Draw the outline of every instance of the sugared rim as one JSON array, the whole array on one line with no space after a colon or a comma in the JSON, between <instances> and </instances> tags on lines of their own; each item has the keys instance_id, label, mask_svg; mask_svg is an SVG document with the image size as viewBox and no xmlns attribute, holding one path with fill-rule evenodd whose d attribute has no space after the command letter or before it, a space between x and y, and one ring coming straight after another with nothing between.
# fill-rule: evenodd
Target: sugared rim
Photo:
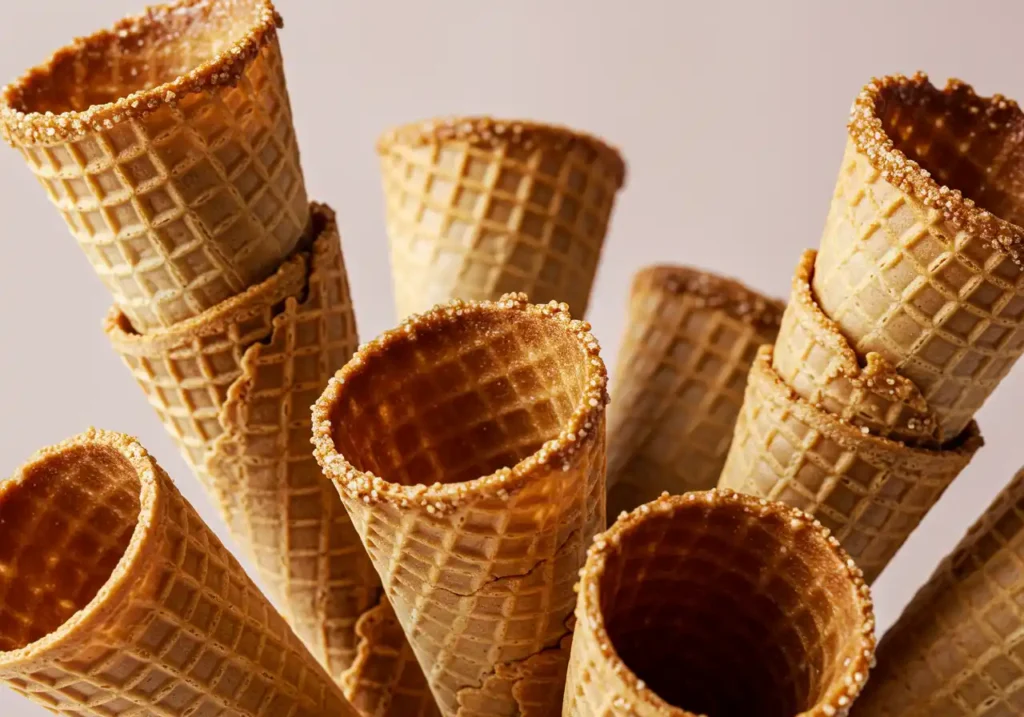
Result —
<instances>
[{"instance_id":1,"label":"sugared rim","mask_svg":"<svg viewBox=\"0 0 1024 717\"><path fill-rule=\"evenodd\" d=\"M687 266L677 265L652 265L642 269L635 275L630 295L635 298L639 293L652 289L658 289L674 294L691 296L700 301L702 306L708 309L719 309L736 319L763 328L778 329L785 307L784 302L764 295L735 279Z\"/></svg>"},{"instance_id":2,"label":"sugared rim","mask_svg":"<svg viewBox=\"0 0 1024 717\"><path fill-rule=\"evenodd\" d=\"M542 470L555 469L569 470L577 452L598 438L603 412L608 402L606 366L600 356L600 348L587 322L572 319L567 304L554 302L544 305L530 304L525 293L504 294L498 301L465 301L456 299L421 314L408 317L398 326L359 348L350 361L331 378L326 389L312 409L314 454L323 470L347 496L368 504L385 501L403 508L422 507L432 514L441 515L453 510L466 498L498 497L505 498L515 492ZM537 451L512 467L504 467L489 475L459 483L402 485L357 469L337 449L333 438L332 410L344 393L346 383L351 377L371 371L375 361L385 355L392 345L415 340L416 331L441 327L484 314L499 314L519 312L550 322L565 331L580 347L580 361L585 362L586 388L579 403L556 437L548 441Z\"/></svg>"},{"instance_id":3,"label":"sugared rim","mask_svg":"<svg viewBox=\"0 0 1024 717\"><path fill-rule=\"evenodd\" d=\"M618 187L624 186L626 176L626 163L620 152L604 140L588 133L572 129L566 126L519 119L499 119L487 116L457 116L430 119L411 123L387 130L377 141L377 151L383 154L398 145L417 147L442 143L448 141L465 141L477 146L494 146L502 144L517 144L525 146L549 146L556 149L563 149L574 144L589 148L607 164L614 176Z\"/></svg>"},{"instance_id":4,"label":"sugared rim","mask_svg":"<svg viewBox=\"0 0 1024 717\"><path fill-rule=\"evenodd\" d=\"M962 105L979 116L978 121L985 121L993 125L1015 125L1017 133L1024 129L1024 115L1016 102L998 94L988 97L979 97L970 85L956 79L949 79L943 91L932 85L926 74L919 72L912 76L896 75L873 79L861 92L853 103L848 129L853 143L885 180L938 212L955 228L979 236L1020 264L1024 258L1024 229L980 207L957 188L940 185L926 169L899 150L886 132L879 113L879 107L895 95L901 101L909 102L920 96L940 98L948 104L952 102Z\"/></svg>"},{"instance_id":5,"label":"sugared rim","mask_svg":"<svg viewBox=\"0 0 1024 717\"><path fill-rule=\"evenodd\" d=\"M601 606L600 584L609 554L620 549L622 541L653 515L674 513L686 504L701 501L716 508L726 505L735 506L756 520L772 514L785 516L794 533L802 528L816 532L836 558L836 569L847 572L855 602L861 615L861 648L856 659L846 666L842 674L835 676L827 693L819 703L797 717L823 717L844 714L866 684L869 671L873 667L876 643L874 610L870 590L860 569L827 528L807 513L784 504L724 489L713 489L670 497L666 492L655 500L620 516L610 529L595 537L580 575L578 617L595 636L598 644L608 646L607 658L613 669L641 701L672 717L695 717L692 713L668 703L645 685L622 660L608 635Z\"/></svg>"},{"instance_id":6,"label":"sugared rim","mask_svg":"<svg viewBox=\"0 0 1024 717\"><path fill-rule=\"evenodd\" d=\"M284 23L270 0L178 0L169 4L148 8L144 13L122 19L112 27L75 40L69 45L57 51L44 63L28 71L18 80L0 90L0 131L11 145L36 145L72 141L92 131L98 132L135 117L144 117L164 105L174 105L184 96L220 86L234 85L250 62L275 35ZM232 9L242 7L254 14L255 20L248 32L230 47L184 74L153 88L134 92L110 102L93 106L85 110L60 113L24 111L21 107L25 90L49 77L56 65L67 57L106 48L110 44L142 33L161 23L166 16L192 6L208 13L217 8Z\"/></svg>"},{"instance_id":7,"label":"sugared rim","mask_svg":"<svg viewBox=\"0 0 1024 717\"><path fill-rule=\"evenodd\" d=\"M857 427L814 405L799 395L781 378L772 365L773 345L765 345L760 347L751 367L747 383L761 386L777 404L785 404L787 410L817 431L847 448L860 452L889 457L890 462L895 455L904 464L915 460L919 466L947 470L956 463L961 462L965 465L984 443L976 421L971 421L961 434L947 446L937 449L909 445L903 442L871 433L869 429Z\"/></svg>"},{"instance_id":8,"label":"sugared rim","mask_svg":"<svg viewBox=\"0 0 1024 717\"><path fill-rule=\"evenodd\" d=\"M67 640L79 640L75 635L84 624L101 619L112 609L119 594L134 587L134 583L125 578L143 559L143 554L160 498L160 484L157 478L158 469L155 461L137 439L120 433L91 428L85 432L54 445L39 450L24 463L13 476L0 482L0 501L6 492L22 484L35 467L41 466L67 452L79 448L100 447L113 450L125 459L137 476L140 486L140 509L133 534L121 557L103 586L89 602L49 634L16 650L0 651L0 668L10 667L46 651L59 648L61 643Z\"/></svg>"}]
</instances>

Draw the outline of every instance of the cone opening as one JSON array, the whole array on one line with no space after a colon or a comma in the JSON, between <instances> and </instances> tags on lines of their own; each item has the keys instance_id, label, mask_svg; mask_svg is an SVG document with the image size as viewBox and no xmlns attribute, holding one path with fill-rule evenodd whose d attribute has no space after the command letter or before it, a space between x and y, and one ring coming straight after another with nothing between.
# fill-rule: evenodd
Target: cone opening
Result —
<instances>
[{"instance_id":1,"label":"cone opening","mask_svg":"<svg viewBox=\"0 0 1024 717\"><path fill-rule=\"evenodd\" d=\"M246 64L274 34L281 21L269 0L183 0L148 9L144 14L123 19L108 30L101 30L56 52L46 63L29 71L19 81L3 90L0 107L11 134L25 141L56 141L90 129L98 130L142 114L208 86L235 84Z\"/></svg>"},{"instance_id":2,"label":"cone opening","mask_svg":"<svg viewBox=\"0 0 1024 717\"><path fill-rule=\"evenodd\" d=\"M912 77L894 76L872 81L855 101L849 131L854 142L886 180L940 212L957 227L983 235L1019 260L1024 243L1024 141L1024 115L1017 103L1002 96L979 97L970 85L951 79L943 90L936 87L920 72Z\"/></svg>"},{"instance_id":3,"label":"cone opening","mask_svg":"<svg viewBox=\"0 0 1024 717\"><path fill-rule=\"evenodd\" d=\"M67 631L72 623L111 584L121 562L128 560L133 539L140 526L147 470L125 449L142 448L122 435L90 433L41 452L0 487L0 665L14 653Z\"/></svg>"},{"instance_id":4,"label":"cone opening","mask_svg":"<svg viewBox=\"0 0 1024 717\"><path fill-rule=\"evenodd\" d=\"M609 660L624 663L623 679L637 690L637 697L677 715L710 714L720 717L783 717L836 714L858 694L866 679L874 647L872 606L860 572L819 523L797 510L723 490L671 498L666 496L633 512L597 540L582 577L583 629L596 629L597 644L609 644Z\"/></svg>"},{"instance_id":5,"label":"cone opening","mask_svg":"<svg viewBox=\"0 0 1024 717\"><path fill-rule=\"evenodd\" d=\"M500 490L508 490L542 464L566 464L579 446L596 435L595 415L604 408L606 374L587 324L570 320L564 306L528 304L524 295L508 295L498 302L454 302L415 317L358 351L352 361L340 371L314 409L314 436L318 459L341 486L368 499L389 496L407 500L413 493L420 497L462 494L468 482L479 480Z\"/></svg>"}]
</instances>

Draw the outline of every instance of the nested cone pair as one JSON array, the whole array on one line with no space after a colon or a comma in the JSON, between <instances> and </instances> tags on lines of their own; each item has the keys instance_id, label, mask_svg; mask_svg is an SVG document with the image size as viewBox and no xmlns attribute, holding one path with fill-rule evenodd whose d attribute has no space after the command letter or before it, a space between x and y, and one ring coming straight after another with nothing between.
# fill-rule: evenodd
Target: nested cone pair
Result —
<instances>
[{"instance_id":1,"label":"nested cone pair","mask_svg":"<svg viewBox=\"0 0 1024 717\"><path fill-rule=\"evenodd\" d=\"M752 372L747 398L720 485L788 501L813 512L835 531L872 580L982 443L972 418L1024 351L1024 270L1020 264L1024 232L1016 223L1022 207L1016 185L1021 159L1018 140L1024 117L1017 104L1002 97L980 98L968 86L953 80L941 91L920 75L880 79L867 86L854 105L847 148L819 252L805 257L795 277L793 296L771 359Z\"/></svg>"},{"instance_id":2,"label":"nested cone pair","mask_svg":"<svg viewBox=\"0 0 1024 717\"><path fill-rule=\"evenodd\" d=\"M859 569L822 524L795 508L723 489L671 497L666 494L624 516L594 541L580 577L575 629L562 715L569 717L686 717L747 714L812 717L845 717L865 685L874 660L874 619L870 592Z\"/></svg>"},{"instance_id":3,"label":"nested cone pair","mask_svg":"<svg viewBox=\"0 0 1024 717\"><path fill-rule=\"evenodd\" d=\"M498 300L504 293L525 291L537 303L566 302L576 317L584 317L616 196L625 179L625 163L618 152L596 137L564 127L519 120L501 120L485 117L460 117L410 124L388 132L377 142L381 164L396 306L400 319L453 298L469 300Z\"/></svg>"},{"instance_id":4,"label":"nested cone pair","mask_svg":"<svg viewBox=\"0 0 1024 717\"><path fill-rule=\"evenodd\" d=\"M608 503L609 520L657 497L664 491L674 494L713 488L719 479L742 402L747 376L758 347L775 340L784 304L766 297L732 279L681 266L651 266L635 275L629 299L627 324L614 377L613 400L609 410Z\"/></svg>"},{"instance_id":5,"label":"nested cone pair","mask_svg":"<svg viewBox=\"0 0 1024 717\"><path fill-rule=\"evenodd\" d=\"M380 577L386 593L422 667L443 715L466 717L557 714L561 705L576 596L573 587L590 541L605 526L605 439L606 371L588 324L571 319L566 304L533 305L523 294L509 294L494 302L453 301L411 318L361 348L332 380L313 411L315 454L326 474L333 480Z\"/></svg>"},{"instance_id":6,"label":"nested cone pair","mask_svg":"<svg viewBox=\"0 0 1024 717\"><path fill-rule=\"evenodd\" d=\"M251 717L357 717L340 690L162 470L135 439L119 434L93 430L55 446L41 450L0 487L0 681L54 713L69 715L243 715Z\"/></svg>"}]
</instances>

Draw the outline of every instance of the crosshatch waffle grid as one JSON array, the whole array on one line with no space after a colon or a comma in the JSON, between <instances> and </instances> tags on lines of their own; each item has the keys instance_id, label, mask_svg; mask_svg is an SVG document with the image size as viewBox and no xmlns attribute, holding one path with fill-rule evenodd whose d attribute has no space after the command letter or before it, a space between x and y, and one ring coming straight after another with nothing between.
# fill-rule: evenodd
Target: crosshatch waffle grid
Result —
<instances>
[{"instance_id":1,"label":"crosshatch waffle grid","mask_svg":"<svg viewBox=\"0 0 1024 717\"><path fill-rule=\"evenodd\" d=\"M269 2L244 0L212 6L184 0L80 41L56 54L50 63L5 89L0 108L10 141L19 149L118 305L140 333L194 317L269 276L297 245L307 226L308 206L276 29L266 27ZM237 83L184 84L178 73L213 62L203 70L220 79L237 73ZM210 57L221 33L235 39L246 52ZM89 119L90 105L111 103L122 108L102 121ZM57 112L56 118L30 113ZM231 66L245 57L241 70Z\"/></svg>"},{"instance_id":2,"label":"crosshatch waffle grid","mask_svg":"<svg viewBox=\"0 0 1024 717\"><path fill-rule=\"evenodd\" d=\"M451 298L496 300L504 293L522 291L539 303L566 302L577 317L585 314L616 193L622 180L621 171L582 140L560 146L540 139L533 145L511 138L481 144L472 138L431 139L428 143L409 142L399 129L397 138L381 140L380 150L398 317L425 310ZM536 134L565 132L558 128L539 128ZM493 121L454 119L453 124Z\"/></svg>"},{"instance_id":3,"label":"crosshatch waffle grid","mask_svg":"<svg viewBox=\"0 0 1024 717\"><path fill-rule=\"evenodd\" d=\"M5 631L0 654L0 681L50 710L66 715L112 715L233 714L254 717L318 717L324 714L355 715L335 685L161 469L134 440L120 434L93 431L36 454L0 491L0 530L4 532L0 562L0 622L22 626L17 632ZM60 612L38 610L34 600L20 601L14 595L50 592L46 600ZM98 562L78 561L72 569L63 558L69 552L102 556Z\"/></svg>"}]
</instances>

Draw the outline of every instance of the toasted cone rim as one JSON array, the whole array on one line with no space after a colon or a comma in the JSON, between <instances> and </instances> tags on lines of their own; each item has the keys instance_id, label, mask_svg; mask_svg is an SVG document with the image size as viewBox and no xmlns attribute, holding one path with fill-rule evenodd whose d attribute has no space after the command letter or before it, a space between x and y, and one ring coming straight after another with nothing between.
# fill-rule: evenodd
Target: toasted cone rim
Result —
<instances>
[{"instance_id":1,"label":"toasted cone rim","mask_svg":"<svg viewBox=\"0 0 1024 717\"><path fill-rule=\"evenodd\" d=\"M377 142L377 153L384 154L396 146L406 146L417 147L455 141L467 142L474 146L494 147L506 144L518 144L526 146L543 146L555 149L566 149L576 145L587 148L607 163L616 180L617 187L621 188L625 183L627 171L626 163L620 151L604 140L594 135L562 125L521 119L500 119L483 115L442 117L413 122L390 129L381 135Z\"/></svg>"},{"instance_id":2,"label":"toasted cone rim","mask_svg":"<svg viewBox=\"0 0 1024 717\"><path fill-rule=\"evenodd\" d=\"M688 502L703 501L714 507L730 504L741 508L752 516L778 514L787 517L794 531L800 526L807 526L825 542L836 558L836 568L847 571L855 601L861 612L862 649L859 658L834 678L832 686L820 702L800 715L825 714L818 709L830 704L837 714L841 714L841 697L852 702L863 688L872 665L876 645L874 608L870 590L861 571L829 530L813 517L794 507L726 489L717 488L707 491L692 492L675 496L666 494L623 515L606 531L596 536L590 547L580 580L577 631L581 629L580 623L586 621L586 628L595 635L598 643L609 647L607 658L612 664L612 669L641 700L671 717L695 717L691 712L668 703L645 685L622 660L607 632L601 605L601 583L609 553L620 551L624 539L651 516L661 513L674 513ZM854 676L858 674L862 675L859 681Z\"/></svg>"},{"instance_id":3,"label":"toasted cone rim","mask_svg":"<svg viewBox=\"0 0 1024 717\"><path fill-rule=\"evenodd\" d=\"M164 105L173 105L185 96L220 86L234 85L248 65L275 36L284 23L271 0L212 0L212 7L243 8L258 12L258 19L241 39L212 58L174 79L149 89L139 90L107 103L95 105L85 110L59 113L33 111L26 112L20 108L25 90L34 84L46 80L61 59L97 49L102 50L121 39L119 33L138 34L140 30L159 25L165 16L182 8L199 7L209 13L209 0L176 0L167 4L148 8L144 13L123 18L111 27L80 38L53 53L48 60L26 72L21 78L0 90L0 132L10 144L45 145L77 139L94 130L98 131L137 117L144 117Z\"/></svg>"},{"instance_id":4,"label":"toasted cone rim","mask_svg":"<svg viewBox=\"0 0 1024 717\"><path fill-rule=\"evenodd\" d=\"M367 504L384 501L404 507L415 505L425 506L430 513L452 510L467 497L479 498L511 494L532 480L536 473L559 468L571 462L575 454L598 438L603 428L603 412L608 402L606 366L600 356L600 346L591 333L589 323L571 318L567 305L554 302L544 305L530 304L525 293L504 294L498 301L467 301L456 299L405 319L400 325L359 348L350 361L336 373L312 409L314 454L327 475L344 495ZM463 482L406 485L392 482L355 467L337 450L333 437L332 412L344 393L346 380L371 369L372 365L385 358L390 345L414 339L417 328L457 323L475 315L519 311L558 325L581 348L580 360L586 363L586 386L578 405L556 438L549 440L539 449L513 466L500 468L491 474Z\"/></svg>"},{"instance_id":5,"label":"toasted cone rim","mask_svg":"<svg viewBox=\"0 0 1024 717\"><path fill-rule=\"evenodd\" d=\"M916 460L935 469L948 467L953 460L967 462L984 443L977 423L972 420L962 433L945 446L936 449L908 445L901 441L879 436L854 426L815 406L803 398L784 382L772 365L774 346L764 345L759 349L750 371L748 383L758 382L781 403L785 403L789 411L814 429L847 449L871 453L877 456L892 456L902 461Z\"/></svg>"},{"instance_id":6,"label":"toasted cone rim","mask_svg":"<svg viewBox=\"0 0 1024 717\"><path fill-rule=\"evenodd\" d=\"M938 212L955 228L980 237L1011 257L1019 265L1024 259L1024 229L982 208L956 188L940 185L927 170L896 147L891 137L887 134L878 111L881 104L894 99L906 102L920 96L938 97L961 104L993 123L1024 129L1024 114L1016 102L998 94L988 97L980 97L970 85L954 78L949 79L944 89L940 90L930 82L926 73L918 72L909 78L900 74L874 79L865 86L853 103L848 128L850 137L859 151L887 182Z\"/></svg>"},{"instance_id":7,"label":"toasted cone rim","mask_svg":"<svg viewBox=\"0 0 1024 717\"><path fill-rule=\"evenodd\" d=\"M104 584L92 599L58 627L45 636L16 650L0 651L0 669L14 667L20 662L29 661L44 653L76 639L88 624L105 619L123 593L131 591L135 586L127 577L140 565L152 538L156 512L162 499L161 485L157 478L159 469L156 462L136 438L121 433L92 428L85 432L56 444L38 450L10 478L0 482L0 498L15 486L21 485L33 468L49 461L72 449L87 447L100 447L112 449L124 458L135 472L140 484L140 506L135 528L130 541Z\"/></svg>"},{"instance_id":8,"label":"toasted cone rim","mask_svg":"<svg viewBox=\"0 0 1024 717\"><path fill-rule=\"evenodd\" d=\"M634 275L631 290L631 300L649 290L660 290L673 294L691 296L703 301L708 310L720 309L734 318L756 326L767 328L778 328L786 305L783 301L766 295L730 277L688 266L663 264L644 267Z\"/></svg>"}]
</instances>

